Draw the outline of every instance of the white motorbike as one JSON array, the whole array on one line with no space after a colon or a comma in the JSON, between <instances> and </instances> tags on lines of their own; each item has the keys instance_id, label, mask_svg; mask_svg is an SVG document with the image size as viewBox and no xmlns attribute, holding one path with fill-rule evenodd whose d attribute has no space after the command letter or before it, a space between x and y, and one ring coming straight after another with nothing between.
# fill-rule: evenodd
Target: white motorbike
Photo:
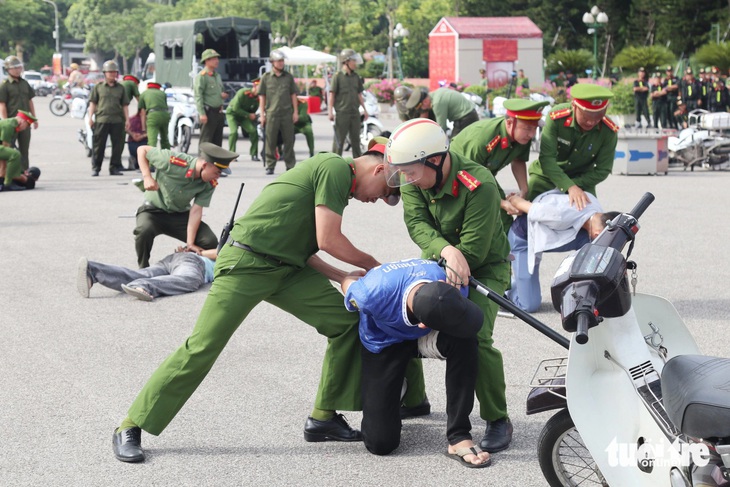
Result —
<instances>
[{"instance_id":1,"label":"white motorbike","mask_svg":"<svg viewBox=\"0 0 730 487\"><path fill-rule=\"evenodd\" d=\"M628 260L639 228L638 219L655 198L648 192L632 211L617 216L598 237L562 263L551 286L553 305L561 314L563 328L572 334L570 341L473 279L472 286L568 350L568 357L543 361L538 368L527 402L528 415L553 409L559 411L545 424L538 443L538 454L541 468L549 486L597 486L628 487L657 486L672 487L725 486L730 484L730 359L703 356L673 305L661 297L633 293L629 283L627 268L631 273L631 286L635 286L636 264ZM620 252L631 241L626 258Z\"/></svg>"},{"instance_id":2,"label":"white motorbike","mask_svg":"<svg viewBox=\"0 0 730 487\"><path fill-rule=\"evenodd\" d=\"M76 107L83 106L84 113L89 102L88 101L90 90L86 88L80 88L76 87L68 91L62 92L54 96L49 105L50 111L57 116L64 116ZM74 111L71 115L75 118L83 118L74 115Z\"/></svg>"},{"instance_id":3,"label":"white motorbike","mask_svg":"<svg viewBox=\"0 0 730 487\"><path fill-rule=\"evenodd\" d=\"M166 91L168 107L171 109L171 116L168 128L168 135L170 146L175 147L181 152L187 153L190 147L193 135L199 128L199 117L192 93L172 88L167 88Z\"/></svg>"},{"instance_id":4,"label":"white motorbike","mask_svg":"<svg viewBox=\"0 0 730 487\"><path fill-rule=\"evenodd\" d=\"M692 172L695 167L705 167L711 169L730 169L730 113L711 113L704 110L693 110L688 117L688 128L681 130L677 137L668 137L667 144L670 164L678 166L682 165L685 171L688 167Z\"/></svg>"}]
</instances>

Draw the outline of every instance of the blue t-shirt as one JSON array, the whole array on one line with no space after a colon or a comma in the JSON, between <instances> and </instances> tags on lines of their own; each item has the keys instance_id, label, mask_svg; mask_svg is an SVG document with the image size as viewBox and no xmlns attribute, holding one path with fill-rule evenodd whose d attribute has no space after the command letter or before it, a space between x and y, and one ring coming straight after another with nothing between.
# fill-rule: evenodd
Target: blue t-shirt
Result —
<instances>
[{"instance_id":1,"label":"blue t-shirt","mask_svg":"<svg viewBox=\"0 0 730 487\"><path fill-rule=\"evenodd\" d=\"M360 315L359 333L361 341L367 350L373 353L378 353L388 346L405 341L418 339L432 331L427 328L420 328L408 319L407 308L407 298L410 290L419 283L447 280L445 272L435 261L420 259L408 259L390 263L386 263L372 269L363 277L351 284L345 296L345 306L350 311L359 311ZM468 288L461 288L463 296L468 296Z\"/></svg>"}]
</instances>

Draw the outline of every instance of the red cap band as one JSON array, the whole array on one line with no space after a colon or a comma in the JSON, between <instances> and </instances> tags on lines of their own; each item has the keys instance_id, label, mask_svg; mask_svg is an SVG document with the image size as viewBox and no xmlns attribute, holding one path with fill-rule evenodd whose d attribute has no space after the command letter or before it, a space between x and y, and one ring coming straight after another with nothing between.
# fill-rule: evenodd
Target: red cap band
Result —
<instances>
[{"instance_id":1,"label":"red cap band","mask_svg":"<svg viewBox=\"0 0 730 487\"><path fill-rule=\"evenodd\" d=\"M161 87L161 85L157 83L151 82L149 83L148 84L148 88L153 88L160 89Z\"/></svg>"},{"instance_id":2,"label":"red cap band","mask_svg":"<svg viewBox=\"0 0 730 487\"><path fill-rule=\"evenodd\" d=\"M370 148L369 147L368 152L374 151L382 154L386 154L385 153L386 148L384 144L375 144Z\"/></svg>"},{"instance_id":3,"label":"red cap band","mask_svg":"<svg viewBox=\"0 0 730 487\"><path fill-rule=\"evenodd\" d=\"M608 99L602 100L598 99L589 101L588 100L574 99L575 104L584 110L597 112L602 110L606 108L608 104Z\"/></svg>"},{"instance_id":4,"label":"red cap band","mask_svg":"<svg viewBox=\"0 0 730 487\"><path fill-rule=\"evenodd\" d=\"M30 124L34 123L34 121L24 113L20 111L18 111L17 114L17 116L26 121Z\"/></svg>"},{"instance_id":5,"label":"red cap band","mask_svg":"<svg viewBox=\"0 0 730 487\"><path fill-rule=\"evenodd\" d=\"M530 110L525 110L515 111L507 110L506 112L507 116L519 119L526 120L538 120L542 118L542 113L538 111Z\"/></svg>"},{"instance_id":6,"label":"red cap band","mask_svg":"<svg viewBox=\"0 0 730 487\"><path fill-rule=\"evenodd\" d=\"M123 78L123 80L128 81L134 81L135 83L139 83L139 79L136 77L132 75L125 75Z\"/></svg>"}]
</instances>

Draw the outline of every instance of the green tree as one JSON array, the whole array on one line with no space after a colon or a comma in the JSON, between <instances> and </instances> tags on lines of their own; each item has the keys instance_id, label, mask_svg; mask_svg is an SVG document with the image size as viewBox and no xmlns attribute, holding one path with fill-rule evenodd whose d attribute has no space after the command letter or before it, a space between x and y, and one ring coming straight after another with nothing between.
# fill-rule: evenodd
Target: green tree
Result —
<instances>
[{"instance_id":1,"label":"green tree","mask_svg":"<svg viewBox=\"0 0 730 487\"><path fill-rule=\"evenodd\" d=\"M143 0L79 0L70 7L65 23L71 35L85 41L85 50L91 52L108 49L111 35L106 32L110 27L109 22L105 21L105 16L111 16L122 22L122 12L144 5Z\"/></svg>"},{"instance_id":2,"label":"green tree","mask_svg":"<svg viewBox=\"0 0 730 487\"><path fill-rule=\"evenodd\" d=\"M652 71L657 67L674 63L676 59L673 53L668 49L662 46L656 46L640 47L630 46L618 53L613 60L612 66L621 68L625 71L636 71L640 67L646 67L648 71Z\"/></svg>"},{"instance_id":3,"label":"green tree","mask_svg":"<svg viewBox=\"0 0 730 487\"><path fill-rule=\"evenodd\" d=\"M39 1L35 2L30 2L22 0L3 0L2 5L2 27L0 27L0 51L14 54L22 59L26 59L32 54L34 47L52 43L53 19L53 11L44 8L45 4ZM49 58L47 63L51 63Z\"/></svg>"},{"instance_id":4,"label":"green tree","mask_svg":"<svg viewBox=\"0 0 730 487\"><path fill-rule=\"evenodd\" d=\"M547 59L547 73L551 74L555 74L561 71L570 71L574 73L579 77L586 72L587 68L592 68L593 64L593 53L585 49L579 49L577 50L560 50L550 55Z\"/></svg>"},{"instance_id":5,"label":"green tree","mask_svg":"<svg viewBox=\"0 0 730 487\"><path fill-rule=\"evenodd\" d=\"M714 42L711 42L699 48L695 55L695 60L702 65L708 65L717 66L721 72L726 73L730 67L730 42L725 42L718 44Z\"/></svg>"}]
</instances>

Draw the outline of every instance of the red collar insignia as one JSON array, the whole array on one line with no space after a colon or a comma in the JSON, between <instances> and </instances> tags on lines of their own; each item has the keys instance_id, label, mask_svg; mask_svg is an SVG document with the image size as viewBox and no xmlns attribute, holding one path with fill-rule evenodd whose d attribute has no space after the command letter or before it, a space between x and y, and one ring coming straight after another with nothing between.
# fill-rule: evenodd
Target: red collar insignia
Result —
<instances>
[{"instance_id":1,"label":"red collar insignia","mask_svg":"<svg viewBox=\"0 0 730 487\"><path fill-rule=\"evenodd\" d=\"M501 141L501 147L502 149L506 149L510 147L510 145L509 141L507 137L503 137Z\"/></svg>"},{"instance_id":2,"label":"red collar insignia","mask_svg":"<svg viewBox=\"0 0 730 487\"><path fill-rule=\"evenodd\" d=\"M193 174L193 169L188 169L185 176L187 178L192 178L194 173Z\"/></svg>"},{"instance_id":3,"label":"red collar insignia","mask_svg":"<svg viewBox=\"0 0 730 487\"><path fill-rule=\"evenodd\" d=\"M214 179L210 181L210 183L213 188L217 187L219 183L218 182L218 181Z\"/></svg>"},{"instance_id":4,"label":"red collar insignia","mask_svg":"<svg viewBox=\"0 0 730 487\"><path fill-rule=\"evenodd\" d=\"M456 180L454 180L452 186L452 196L457 197L458 197L458 181Z\"/></svg>"},{"instance_id":5,"label":"red collar insignia","mask_svg":"<svg viewBox=\"0 0 730 487\"><path fill-rule=\"evenodd\" d=\"M564 125L565 127L569 127L571 124L574 118L570 117L565 120Z\"/></svg>"}]
</instances>

